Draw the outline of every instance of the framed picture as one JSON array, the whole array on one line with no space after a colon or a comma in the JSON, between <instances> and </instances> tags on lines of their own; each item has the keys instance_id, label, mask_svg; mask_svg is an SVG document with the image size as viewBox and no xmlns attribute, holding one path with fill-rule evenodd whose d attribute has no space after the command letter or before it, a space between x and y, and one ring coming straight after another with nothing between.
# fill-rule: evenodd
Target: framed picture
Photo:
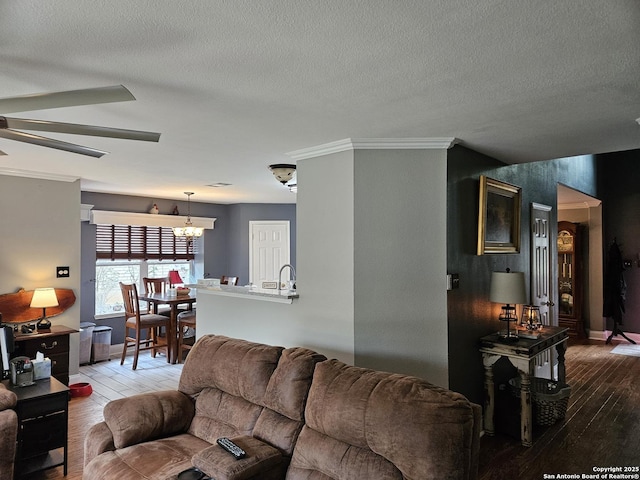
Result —
<instances>
[{"instance_id":1,"label":"framed picture","mask_svg":"<svg viewBox=\"0 0 640 480\"><path fill-rule=\"evenodd\" d=\"M520 253L521 188L481 175L480 180L480 187L478 233L477 254Z\"/></svg>"}]
</instances>

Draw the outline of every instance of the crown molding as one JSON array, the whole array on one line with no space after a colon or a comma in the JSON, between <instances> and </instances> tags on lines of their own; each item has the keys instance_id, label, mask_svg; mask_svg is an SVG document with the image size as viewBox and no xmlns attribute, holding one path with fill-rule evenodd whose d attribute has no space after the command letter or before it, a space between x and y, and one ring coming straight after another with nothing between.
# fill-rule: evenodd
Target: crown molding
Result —
<instances>
[{"instance_id":1,"label":"crown molding","mask_svg":"<svg viewBox=\"0 0 640 480\"><path fill-rule=\"evenodd\" d=\"M142 213L93 210L92 210L90 211L90 224L120 225L149 226L162 227L183 227L188 217L184 216ZM193 226L208 229L213 229L216 218L196 217L190 217Z\"/></svg>"},{"instance_id":2,"label":"crown molding","mask_svg":"<svg viewBox=\"0 0 640 480\"><path fill-rule=\"evenodd\" d=\"M377 139L349 138L316 146L298 150L287 153L288 156L295 160L307 159L345 151L360 149L448 149L460 142L457 138L453 137L427 138L379 138Z\"/></svg>"},{"instance_id":3,"label":"crown molding","mask_svg":"<svg viewBox=\"0 0 640 480\"><path fill-rule=\"evenodd\" d=\"M602 203L601 200L595 199L590 200L582 202L570 203L562 203L557 206L558 210L567 210L580 209L597 207Z\"/></svg>"},{"instance_id":4,"label":"crown molding","mask_svg":"<svg viewBox=\"0 0 640 480\"><path fill-rule=\"evenodd\" d=\"M56 174L47 173L16 169L5 167L0 167L0 175L14 176L21 177L39 179L58 181L67 182L71 183L77 181L81 177Z\"/></svg>"}]
</instances>

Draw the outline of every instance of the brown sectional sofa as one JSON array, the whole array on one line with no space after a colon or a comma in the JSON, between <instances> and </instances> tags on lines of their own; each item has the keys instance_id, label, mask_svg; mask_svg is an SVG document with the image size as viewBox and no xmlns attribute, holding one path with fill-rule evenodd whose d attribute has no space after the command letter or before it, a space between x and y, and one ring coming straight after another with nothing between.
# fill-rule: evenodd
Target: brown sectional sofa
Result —
<instances>
[{"instance_id":1,"label":"brown sectional sofa","mask_svg":"<svg viewBox=\"0 0 640 480\"><path fill-rule=\"evenodd\" d=\"M6 389L4 385L0 383L0 480L13 480L14 468L14 462L16 451L16 443L18 428L18 421L16 412L11 408L15 407L17 400L15 393Z\"/></svg>"},{"instance_id":2,"label":"brown sectional sofa","mask_svg":"<svg viewBox=\"0 0 640 480\"><path fill-rule=\"evenodd\" d=\"M93 480L110 479L146 479L173 480L182 471L193 465L217 480L279 479L300 480L475 479L477 474L481 409L461 395L432 385L418 378L349 366L301 347L287 349L209 334L198 340L185 362L177 391L156 392L113 401L104 410L105 421L92 427L86 437L84 478ZM216 444L216 439L223 436L230 438L248 453L244 459L236 460Z\"/></svg>"}]
</instances>

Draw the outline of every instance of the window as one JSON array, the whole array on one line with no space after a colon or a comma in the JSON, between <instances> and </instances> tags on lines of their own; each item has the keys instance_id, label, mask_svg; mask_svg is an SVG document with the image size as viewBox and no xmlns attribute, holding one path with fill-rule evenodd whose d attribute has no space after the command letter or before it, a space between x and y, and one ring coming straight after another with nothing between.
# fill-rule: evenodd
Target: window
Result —
<instances>
[{"instance_id":1,"label":"window","mask_svg":"<svg viewBox=\"0 0 640 480\"><path fill-rule=\"evenodd\" d=\"M189 282L191 275L192 262L139 261L141 260L124 261L97 260L96 265L95 290L95 317L102 317L118 315L123 312L123 301L120 289L119 282L128 283L136 283L140 292L144 291L141 280L145 277L166 277L170 270L177 270L184 281Z\"/></svg>"},{"instance_id":2,"label":"window","mask_svg":"<svg viewBox=\"0 0 640 480\"><path fill-rule=\"evenodd\" d=\"M136 283L139 291L143 291L141 280L145 277L166 277L170 270L178 270L183 281L189 282L192 277L193 260L198 242L187 242L183 239L174 237L171 228L118 225L97 225L96 238L95 314L96 318L118 315L123 312L123 302L119 282L128 283Z\"/></svg>"}]
</instances>

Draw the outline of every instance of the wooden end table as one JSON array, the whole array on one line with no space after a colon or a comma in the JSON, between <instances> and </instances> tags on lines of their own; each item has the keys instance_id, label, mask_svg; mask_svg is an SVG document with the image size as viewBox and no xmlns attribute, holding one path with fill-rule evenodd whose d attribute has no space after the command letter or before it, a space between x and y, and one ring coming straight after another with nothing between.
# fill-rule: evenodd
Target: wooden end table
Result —
<instances>
[{"instance_id":1,"label":"wooden end table","mask_svg":"<svg viewBox=\"0 0 640 480\"><path fill-rule=\"evenodd\" d=\"M47 379L37 380L34 385L23 387L16 387L8 380L1 381L6 387L17 395L17 404L15 408L18 418L18 434L15 467L15 479L31 473L63 465L64 475L67 476L68 460L68 418L69 388L54 377Z\"/></svg>"},{"instance_id":2,"label":"wooden end table","mask_svg":"<svg viewBox=\"0 0 640 480\"><path fill-rule=\"evenodd\" d=\"M485 434L492 436L495 432L494 419L495 397L495 389L493 375L493 366L501 357L506 357L518 371L520 377L521 403L521 440L523 446L531 446L533 437L532 432L532 407L531 378L534 372L535 358L540 354L556 346L558 356L558 382L564 384L566 380L564 358L568 340L568 328L545 326L540 332L540 337L536 339L519 338L515 341L508 342L501 339L498 332L484 337L480 341L480 350L482 354L485 373L485 415L484 422Z\"/></svg>"}]
</instances>

